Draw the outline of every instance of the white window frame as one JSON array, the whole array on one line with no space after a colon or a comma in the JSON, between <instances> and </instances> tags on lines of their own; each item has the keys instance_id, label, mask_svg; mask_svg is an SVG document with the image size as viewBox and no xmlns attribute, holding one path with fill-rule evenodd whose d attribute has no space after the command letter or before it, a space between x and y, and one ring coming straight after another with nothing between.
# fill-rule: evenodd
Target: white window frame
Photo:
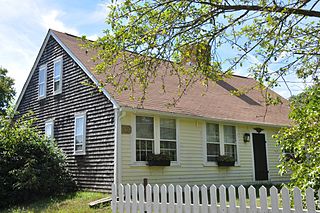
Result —
<instances>
[{"instance_id":1,"label":"white window frame","mask_svg":"<svg viewBox=\"0 0 320 213\"><path fill-rule=\"evenodd\" d=\"M86 125L87 127L86 122L86 113L77 113L75 114L74 123L74 155L85 155L86 153ZM76 125L77 119L79 119L82 118L84 119L83 126L83 146L82 144L83 149L81 150L76 150Z\"/></svg>"},{"instance_id":2,"label":"white window frame","mask_svg":"<svg viewBox=\"0 0 320 213\"><path fill-rule=\"evenodd\" d=\"M54 63L53 68L53 94L55 95L60 94L62 93L62 89L63 75L63 57L61 56L53 60ZM61 68L59 78L60 83L59 86L58 90L55 91L55 86L54 86L56 81L55 76L55 64L61 62Z\"/></svg>"},{"instance_id":3,"label":"white window frame","mask_svg":"<svg viewBox=\"0 0 320 213\"><path fill-rule=\"evenodd\" d=\"M204 166L218 166L217 163L218 162L211 161L207 161L207 133L206 124L209 123L218 124L219 126L219 130L220 148L220 155L224 155L225 153L224 144L225 146L224 137L224 126L233 126L235 127L236 141L235 146L236 144L236 154L237 158L235 162L235 166L240 166L239 151L239 147L238 130L238 126L234 124L226 123L222 123L211 121L205 121L207 122L203 122L203 126L202 130L203 134L203 145L204 155L203 159L204 163Z\"/></svg>"},{"instance_id":4,"label":"white window frame","mask_svg":"<svg viewBox=\"0 0 320 213\"><path fill-rule=\"evenodd\" d=\"M45 65L41 65L39 68L38 79L38 99L41 99L46 98L46 94L47 80L47 64L43 64ZM43 71L44 71L44 82L40 82L40 72ZM44 93L42 96L40 93L40 85L43 84L44 86Z\"/></svg>"},{"instance_id":5,"label":"white window frame","mask_svg":"<svg viewBox=\"0 0 320 213\"><path fill-rule=\"evenodd\" d=\"M45 135L50 139L54 139L54 120L52 119L48 120L45 122ZM51 131L50 129L51 133L51 137L48 137L46 133L46 130L47 126L48 126L51 125Z\"/></svg>"},{"instance_id":6,"label":"white window frame","mask_svg":"<svg viewBox=\"0 0 320 213\"><path fill-rule=\"evenodd\" d=\"M179 144L180 139L179 132L180 128L179 123L180 123L178 118L174 117L162 116L156 116L148 114L133 114L132 117L131 121L132 131L131 135L132 140L131 144L131 159L132 165L130 166L145 166L147 165L147 161L136 161L136 139L137 141L136 134L136 117L138 116L153 117L154 123L154 154L160 154L160 118L167 119L165 118L171 119L175 119L176 123L176 150L177 160L175 161L171 161L170 167L171 166L179 166L180 164L180 142Z\"/></svg>"}]
</instances>

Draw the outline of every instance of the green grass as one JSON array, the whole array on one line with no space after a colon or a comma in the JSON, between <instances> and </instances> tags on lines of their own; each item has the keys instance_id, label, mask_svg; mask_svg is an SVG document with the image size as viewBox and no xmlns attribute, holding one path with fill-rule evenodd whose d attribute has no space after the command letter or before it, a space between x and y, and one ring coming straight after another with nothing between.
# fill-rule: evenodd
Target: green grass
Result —
<instances>
[{"instance_id":1,"label":"green grass","mask_svg":"<svg viewBox=\"0 0 320 213\"><path fill-rule=\"evenodd\" d=\"M76 192L78 193L69 194L65 196L56 197L45 199L39 200L35 202L29 204L25 204L12 207L9 209L4 210L0 210L1 213L6 213L4 212L13 213L36 213L41 212L50 213L54 212L65 213L81 213L100 212L111 213L111 209L110 206L106 206L98 208L90 208L88 204L89 202L97 200L103 198L111 196L103 193L91 192Z\"/></svg>"}]
</instances>

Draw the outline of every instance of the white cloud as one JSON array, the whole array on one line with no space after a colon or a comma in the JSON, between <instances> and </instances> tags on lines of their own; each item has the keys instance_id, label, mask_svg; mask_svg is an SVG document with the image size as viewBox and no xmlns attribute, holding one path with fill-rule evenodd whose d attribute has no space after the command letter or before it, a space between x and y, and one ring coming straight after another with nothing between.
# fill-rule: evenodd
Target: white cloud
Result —
<instances>
[{"instance_id":1,"label":"white cloud","mask_svg":"<svg viewBox=\"0 0 320 213\"><path fill-rule=\"evenodd\" d=\"M74 28L66 26L60 19L59 21L59 17L63 16L63 13L60 11L56 10L52 10L47 13L42 15L41 18L41 25L46 29L54 29L58 31L65 32L67 32L74 35L80 35L78 31Z\"/></svg>"}]
</instances>

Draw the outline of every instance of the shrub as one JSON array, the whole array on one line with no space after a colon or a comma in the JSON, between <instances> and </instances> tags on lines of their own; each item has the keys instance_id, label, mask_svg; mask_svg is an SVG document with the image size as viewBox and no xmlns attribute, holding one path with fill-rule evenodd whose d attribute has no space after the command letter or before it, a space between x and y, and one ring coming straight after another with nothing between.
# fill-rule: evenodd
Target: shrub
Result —
<instances>
[{"instance_id":1,"label":"shrub","mask_svg":"<svg viewBox=\"0 0 320 213\"><path fill-rule=\"evenodd\" d=\"M14 121L14 114L12 110L8 110L7 116L0 116L0 201L0 208L8 205L32 200L36 198L59 194L74 190L75 186L68 172L65 167L65 157L54 141L50 140L44 136L33 126L34 120L29 113Z\"/></svg>"}]
</instances>

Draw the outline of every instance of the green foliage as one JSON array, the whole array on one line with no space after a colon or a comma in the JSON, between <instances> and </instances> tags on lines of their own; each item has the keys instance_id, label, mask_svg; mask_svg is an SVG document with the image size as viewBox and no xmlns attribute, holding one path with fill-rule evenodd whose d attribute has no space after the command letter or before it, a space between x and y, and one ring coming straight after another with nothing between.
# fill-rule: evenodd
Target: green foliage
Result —
<instances>
[{"instance_id":1,"label":"green foliage","mask_svg":"<svg viewBox=\"0 0 320 213\"><path fill-rule=\"evenodd\" d=\"M236 69L240 68L244 65L249 68L249 72L258 80L260 85L266 84L267 88L279 85L279 81L285 81L285 76L290 73L295 73L300 78L305 80L309 77L314 81L318 82L318 58L320 50L318 38L320 12L314 10L319 2L294 0L294 1L266 0L247 1L247 0L227 1L214 0L210 1L186 1L172 0L168 1L118 0L112 2L109 13L106 20L107 26L103 36L94 42L88 42L86 47L95 49L95 55L94 59L98 64L95 70L106 74L105 82L114 86L117 92L130 91L134 94L135 90L141 89L141 100L145 99L146 89L154 80L157 76L161 78L166 75L176 75L179 92L178 97L191 87L194 83L198 82L207 87L209 81L217 81L224 77L228 77ZM162 73L158 68L168 70ZM163 89L165 92L165 80L163 80ZM164 59L161 63L158 59Z\"/></svg>"},{"instance_id":2,"label":"green foliage","mask_svg":"<svg viewBox=\"0 0 320 213\"><path fill-rule=\"evenodd\" d=\"M1 67L0 68L0 114L3 114L10 104L13 99L15 95L14 84L14 80L11 78L7 76L8 70Z\"/></svg>"},{"instance_id":3,"label":"green foliage","mask_svg":"<svg viewBox=\"0 0 320 213\"><path fill-rule=\"evenodd\" d=\"M6 116L0 116L0 193L0 207L20 202L29 201L36 198L62 193L75 189L71 177L65 167L65 157L62 152L53 141L48 140L45 136L41 135L32 125L35 120L31 118L31 114L27 114L14 121L14 115L13 110L9 109Z\"/></svg>"},{"instance_id":4,"label":"green foliage","mask_svg":"<svg viewBox=\"0 0 320 213\"><path fill-rule=\"evenodd\" d=\"M286 128L283 128L275 137L283 153L280 159L281 163L279 167L281 174L289 173L291 177L289 185L291 187L297 186L304 191L309 187L319 191L320 187L320 110L320 85L318 84L307 89L301 94L291 99L291 110L290 117L293 122L291 126Z\"/></svg>"}]
</instances>

